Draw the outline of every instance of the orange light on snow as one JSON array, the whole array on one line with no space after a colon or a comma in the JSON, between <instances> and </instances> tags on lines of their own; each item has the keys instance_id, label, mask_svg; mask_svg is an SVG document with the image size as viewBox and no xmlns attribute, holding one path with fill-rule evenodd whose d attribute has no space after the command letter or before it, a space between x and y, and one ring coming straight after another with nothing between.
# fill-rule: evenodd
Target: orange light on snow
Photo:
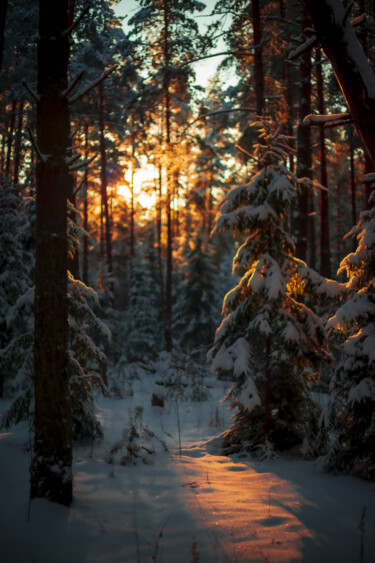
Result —
<instances>
[{"instance_id":1,"label":"orange light on snow","mask_svg":"<svg viewBox=\"0 0 375 563\"><path fill-rule=\"evenodd\" d=\"M299 519L298 515L303 499L288 483L273 473L260 473L251 468L251 463L234 461L227 457L212 455L196 447L183 450L181 458L175 458L178 472L182 483L182 492L183 500L201 521L216 548L224 551L229 559L242 562L257 561L267 561L271 563L288 563L302 558L302 541L313 536Z\"/></svg>"}]
</instances>

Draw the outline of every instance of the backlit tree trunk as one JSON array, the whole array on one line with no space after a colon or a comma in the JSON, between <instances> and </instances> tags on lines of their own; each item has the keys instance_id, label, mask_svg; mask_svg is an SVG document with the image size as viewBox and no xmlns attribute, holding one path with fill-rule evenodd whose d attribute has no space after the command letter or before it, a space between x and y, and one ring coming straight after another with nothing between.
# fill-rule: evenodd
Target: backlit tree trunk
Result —
<instances>
[{"instance_id":1,"label":"backlit tree trunk","mask_svg":"<svg viewBox=\"0 0 375 563\"><path fill-rule=\"evenodd\" d=\"M330 258L331 254L330 249L329 224L328 199L328 192L321 189L320 198L320 269L322 274L327 277L331 276ZM318 103L318 109L320 114L325 114L325 109L323 90L323 77L321 63L321 55L320 48L316 48L316 76ZM324 124L322 124L319 131L320 155L320 182L323 187L327 187L327 166L326 149Z\"/></svg>"},{"instance_id":2,"label":"backlit tree trunk","mask_svg":"<svg viewBox=\"0 0 375 563\"><path fill-rule=\"evenodd\" d=\"M256 111L258 116L262 115L264 108L265 98L264 75L262 48L262 31L259 1L257 0L251 0L251 7L254 48L254 73L255 83L256 105Z\"/></svg>"},{"instance_id":3,"label":"backlit tree trunk","mask_svg":"<svg viewBox=\"0 0 375 563\"><path fill-rule=\"evenodd\" d=\"M103 223L105 242L107 267L109 275L113 272L112 257L112 239L108 201L107 184L107 166L106 151L104 133L104 109L103 86L102 81L99 86L99 107L100 129L100 143L101 165L101 202L103 218Z\"/></svg>"},{"instance_id":4,"label":"backlit tree trunk","mask_svg":"<svg viewBox=\"0 0 375 563\"><path fill-rule=\"evenodd\" d=\"M311 113L311 64L310 53L307 52L302 55L300 62L300 89L299 112L299 122L297 132L297 175L299 178L306 177L311 178L312 159L311 144L311 132L309 127L303 124L303 118ZM298 196L298 202L297 206L294 210L294 233L296 245L296 256L301 259L306 261L307 255L308 231L308 192L306 188L302 188ZM306 11L302 9L302 31L307 25Z\"/></svg>"},{"instance_id":5,"label":"backlit tree trunk","mask_svg":"<svg viewBox=\"0 0 375 563\"><path fill-rule=\"evenodd\" d=\"M308 10L318 37L323 49L331 64L341 89L348 105L349 110L364 144L373 163L375 163L375 76L372 68L349 21L349 15L344 4L341 0L303 0Z\"/></svg>"},{"instance_id":6,"label":"backlit tree trunk","mask_svg":"<svg viewBox=\"0 0 375 563\"><path fill-rule=\"evenodd\" d=\"M68 312L67 302L67 191L70 179L65 157L69 141L69 112L67 99L62 95L67 86L69 50L67 28L68 0L39 0L38 76L37 137L39 153L37 163L35 302L35 343L34 347L35 377L35 427L34 448L31 465L31 498L42 497L68 506L72 500L72 446L71 419L67 367Z\"/></svg>"}]
</instances>

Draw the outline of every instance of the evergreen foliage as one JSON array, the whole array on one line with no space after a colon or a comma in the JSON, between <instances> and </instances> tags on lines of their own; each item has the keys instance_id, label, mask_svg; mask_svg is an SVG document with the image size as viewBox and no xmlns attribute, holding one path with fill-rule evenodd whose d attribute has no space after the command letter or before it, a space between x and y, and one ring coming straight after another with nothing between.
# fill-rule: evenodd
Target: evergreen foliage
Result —
<instances>
[{"instance_id":1,"label":"evergreen foliage","mask_svg":"<svg viewBox=\"0 0 375 563\"><path fill-rule=\"evenodd\" d=\"M375 479L375 300L375 207L361 213L358 223L349 233L357 239L357 248L341 262L338 274L346 273L348 280L346 284L348 299L328 321L327 329L345 340L340 349L340 353L330 385L330 398L322 417L322 430L329 433L329 445L326 463L327 468L333 471L350 472L369 479Z\"/></svg>"},{"instance_id":2,"label":"evergreen foliage","mask_svg":"<svg viewBox=\"0 0 375 563\"><path fill-rule=\"evenodd\" d=\"M236 380L226 398L232 409L237 408L232 426L226 434L226 439L237 447L262 455L270 446L281 450L303 444L305 453L313 453L319 408L311 399L309 390L310 370L314 373L331 360L322 321L308 305L303 296L335 295L342 290L341 284L323 278L294 256L294 244L284 228L291 204L297 199L298 179L282 164L289 152L288 140L275 128L269 119L255 124L259 129L259 142L254 145L254 156L258 163L259 171L253 175L249 183L232 189L222 201L216 230L231 229L242 241L233 260L233 270L240 278L239 284L226 295L223 305L224 318L216 333L215 344L209 354L212 369L222 376L232 376Z\"/></svg>"}]
</instances>

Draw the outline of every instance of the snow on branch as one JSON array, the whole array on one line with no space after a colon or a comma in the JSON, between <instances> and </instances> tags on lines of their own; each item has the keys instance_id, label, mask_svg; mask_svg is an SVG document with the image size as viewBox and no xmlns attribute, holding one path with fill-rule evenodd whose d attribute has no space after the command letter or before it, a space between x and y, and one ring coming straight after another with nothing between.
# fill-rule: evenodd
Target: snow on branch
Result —
<instances>
[{"instance_id":1,"label":"snow on branch","mask_svg":"<svg viewBox=\"0 0 375 563\"><path fill-rule=\"evenodd\" d=\"M69 172L72 172L78 170L87 166L98 156L96 155L94 155L94 156L90 158L80 162L71 166L69 166Z\"/></svg>"},{"instance_id":2,"label":"snow on branch","mask_svg":"<svg viewBox=\"0 0 375 563\"><path fill-rule=\"evenodd\" d=\"M199 116L195 119L189 123L187 125L182 132L180 136L183 136L187 129L198 121L203 119L207 117L228 113L240 111L251 112L256 112L256 108L252 107L239 107L241 108L236 108L217 110L203 114Z\"/></svg>"},{"instance_id":3,"label":"snow on branch","mask_svg":"<svg viewBox=\"0 0 375 563\"><path fill-rule=\"evenodd\" d=\"M75 95L69 98L68 99L69 104L73 103L81 98L92 89L94 88L110 75L118 65L119 64L116 64L111 67L105 71L99 76L91 82L85 87Z\"/></svg>"},{"instance_id":4,"label":"snow on branch","mask_svg":"<svg viewBox=\"0 0 375 563\"><path fill-rule=\"evenodd\" d=\"M84 71L81 71L73 81L67 88L67 89L63 91L63 97L67 97L68 95L74 88L84 75Z\"/></svg>"},{"instance_id":5,"label":"snow on branch","mask_svg":"<svg viewBox=\"0 0 375 563\"><path fill-rule=\"evenodd\" d=\"M50 155L43 154L40 150L34 135L30 127L27 128L27 129L31 143L40 160L44 163L46 163Z\"/></svg>"},{"instance_id":6,"label":"snow on branch","mask_svg":"<svg viewBox=\"0 0 375 563\"><path fill-rule=\"evenodd\" d=\"M88 12L90 8L90 6L87 6L80 15L74 23L68 28L61 33L61 37L65 37L66 35L70 35L71 33L79 24Z\"/></svg>"},{"instance_id":7,"label":"snow on branch","mask_svg":"<svg viewBox=\"0 0 375 563\"><path fill-rule=\"evenodd\" d=\"M303 124L311 126L318 125L323 125L326 127L331 127L336 126L345 125L352 122L353 120L350 113L346 112L345 113L333 114L328 115L320 114L310 114L306 116L303 120Z\"/></svg>"},{"instance_id":8,"label":"snow on branch","mask_svg":"<svg viewBox=\"0 0 375 563\"><path fill-rule=\"evenodd\" d=\"M288 55L288 60L294 60L313 48L319 41L315 33L314 28L307 28L304 30L314 34L309 37L295 49L291 51ZM363 14L351 20L350 24L354 27L364 22L366 18L365 14ZM348 16L354 2L350 2L346 9L344 17L343 26Z\"/></svg>"}]
</instances>

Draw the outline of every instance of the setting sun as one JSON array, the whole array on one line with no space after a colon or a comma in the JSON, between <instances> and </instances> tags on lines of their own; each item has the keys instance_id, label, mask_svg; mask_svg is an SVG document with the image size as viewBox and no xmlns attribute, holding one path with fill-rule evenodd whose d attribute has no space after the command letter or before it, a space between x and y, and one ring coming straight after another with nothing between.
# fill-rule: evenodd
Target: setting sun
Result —
<instances>
[{"instance_id":1,"label":"setting sun","mask_svg":"<svg viewBox=\"0 0 375 563\"><path fill-rule=\"evenodd\" d=\"M155 191L154 187L157 169L152 165L146 163L141 165L143 166L135 170L133 175L134 193L134 197L141 206L145 208L150 208L155 205L156 201ZM124 175L125 183L117 185L118 194L123 196L124 198L129 199L131 194L132 170L130 167Z\"/></svg>"}]
</instances>

